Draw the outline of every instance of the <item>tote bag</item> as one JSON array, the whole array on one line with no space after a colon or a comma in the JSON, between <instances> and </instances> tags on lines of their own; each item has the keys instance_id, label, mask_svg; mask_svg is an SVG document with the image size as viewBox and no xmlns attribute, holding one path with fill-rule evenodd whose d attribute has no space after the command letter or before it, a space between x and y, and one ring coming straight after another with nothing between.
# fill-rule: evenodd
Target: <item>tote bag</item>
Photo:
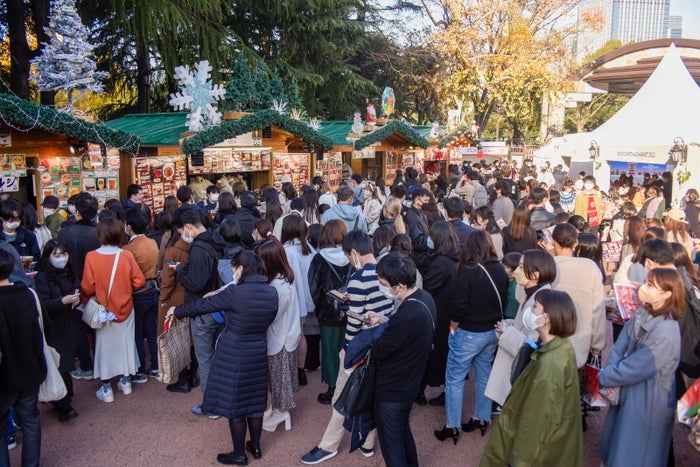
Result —
<instances>
[{"instance_id":1,"label":"tote bag","mask_svg":"<svg viewBox=\"0 0 700 467\"><path fill-rule=\"evenodd\" d=\"M43 323L43 314L41 305L36 294L33 290L29 289L34 296L37 308L39 312L39 325L42 333L43 345L43 351L46 363L47 373L45 380L39 387L38 400L42 402L48 402L60 400L67 395L67 389L58 369L60 362L60 355L54 348L48 345L45 337Z\"/></svg>"},{"instance_id":2,"label":"tote bag","mask_svg":"<svg viewBox=\"0 0 700 467\"><path fill-rule=\"evenodd\" d=\"M161 382L168 384L174 383L178 378L180 372L190 364L191 357L190 346L191 348L190 326L189 319L175 320L174 317L166 320L164 328L166 329L158 338L158 368L159 378Z\"/></svg>"}]
</instances>

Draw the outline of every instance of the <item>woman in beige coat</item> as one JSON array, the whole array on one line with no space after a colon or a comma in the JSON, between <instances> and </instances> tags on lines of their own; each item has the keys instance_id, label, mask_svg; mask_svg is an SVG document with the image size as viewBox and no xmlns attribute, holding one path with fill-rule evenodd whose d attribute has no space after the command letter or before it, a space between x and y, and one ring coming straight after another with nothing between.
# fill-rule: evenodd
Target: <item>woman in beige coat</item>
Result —
<instances>
[{"instance_id":1,"label":"woman in beige coat","mask_svg":"<svg viewBox=\"0 0 700 467\"><path fill-rule=\"evenodd\" d=\"M536 293L543 289L549 289L556 276L556 265L552 256L545 251L531 249L524 252L519 265L514 272L515 279L518 284L516 294L521 304L515 318L511 320L503 320L496 325L496 330L499 337L497 352L485 392L486 396L500 405L503 405L511 389L511 370L514 359L527 338L536 343L538 336L537 330L528 330L522 321L525 310L534 306Z\"/></svg>"}]
</instances>

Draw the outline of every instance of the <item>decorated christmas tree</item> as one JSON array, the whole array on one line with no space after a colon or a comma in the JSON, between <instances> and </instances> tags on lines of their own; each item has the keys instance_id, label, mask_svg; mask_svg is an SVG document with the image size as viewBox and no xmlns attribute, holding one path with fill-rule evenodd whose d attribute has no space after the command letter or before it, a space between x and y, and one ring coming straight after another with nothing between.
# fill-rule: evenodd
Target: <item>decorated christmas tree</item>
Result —
<instances>
[{"instance_id":1,"label":"decorated christmas tree","mask_svg":"<svg viewBox=\"0 0 700 467\"><path fill-rule=\"evenodd\" d=\"M48 28L44 29L51 41L44 45L43 53L31 62L37 68L30 78L35 80L40 91L66 91L68 98L69 109L76 99L75 92L83 93L87 91L102 93L104 89L100 81L108 73L96 71L96 62L90 58L93 47L87 40L89 32L87 27L83 25L75 7L75 0L52 0Z\"/></svg>"}]
</instances>

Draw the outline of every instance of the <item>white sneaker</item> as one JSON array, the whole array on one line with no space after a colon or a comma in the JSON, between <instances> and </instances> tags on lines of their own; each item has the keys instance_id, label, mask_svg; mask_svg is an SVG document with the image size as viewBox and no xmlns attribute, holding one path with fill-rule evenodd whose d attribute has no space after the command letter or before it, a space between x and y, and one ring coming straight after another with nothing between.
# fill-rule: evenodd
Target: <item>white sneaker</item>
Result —
<instances>
[{"instance_id":1,"label":"white sneaker","mask_svg":"<svg viewBox=\"0 0 700 467\"><path fill-rule=\"evenodd\" d=\"M114 401L114 397L113 392L111 387L107 387L103 386L96 391L96 397L100 400L107 403L110 403Z\"/></svg>"},{"instance_id":2,"label":"white sneaker","mask_svg":"<svg viewBox=\"0 0 700 467\"><path fill-rule=\"evenodd\" d=\"M132 386L131 382L124 382L120 379L117 384L117 388L125 395L128 395L132 393Z\"/></svg>"}]
</instances>

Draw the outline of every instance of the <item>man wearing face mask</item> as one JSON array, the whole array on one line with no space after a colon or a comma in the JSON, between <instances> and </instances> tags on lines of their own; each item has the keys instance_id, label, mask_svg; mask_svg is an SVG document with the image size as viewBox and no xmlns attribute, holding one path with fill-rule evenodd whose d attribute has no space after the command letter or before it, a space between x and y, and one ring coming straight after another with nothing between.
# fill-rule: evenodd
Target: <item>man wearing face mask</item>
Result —
<instances>
[{"instance_id":1,"label":"man wearing face mask","mask_svg":"<svg viewBox=\"0 0 700 467\"><path fill-rule=\"evenodd\" d=\"M215 185L211 185L206 188L206 199L199 202L196 206L199 208L204 210L209 213L214 212L218 209L218 198L220 193L220 189Z\"/></svg>"},{"instance_id":2,"label":"man wearing face mask","mask_svg":"<svg viewBox=\"0 0 700 467\"><path fill-rule=\"evenodd\" d=\"M430 193L425 188L419 187L413 190L412 195L413 201L404 218L407 230L407 234L410 236L413 248L413 253L412 258L422 276L425 275L430 262L428 242L429 234L428 222L425 214L423 211L423 206L430 202Z\"/></svg>"},{"instance_id":3,"label":"man wearing face mask","mask_svg":"<svg viewBox=\"0 0 700 467\"><path fill-rule=\"evenodd\" d=\"M603 208L603 201L600 193L596 188L596 182L593 176L587 175L584 180L583 190L576 196L574 206L574 214L579 215L586 219L591 229L591 232L597 232L604 213Z\"/></svg>"},{"instance_id":4,"label":"man wearing face mask","mask_svg":"<svg viewBox=\"0 0 700 467\"><path fill-rule=\"evenodd\" d=\"M59 199L54 196L47 196L42 203L42 217L44 221L44 225L51 231L52 238L56 238L59 229L62 222L65 220L58 209L59 205Z\"/></svg>"},{"instance_id":5,"label":"man wearing face mask","mask_svg":"<svg viewBox=\"0 0 700 467\"><path fill-rule=\"evenodd\" d=\"M354 314L363 315L370 311L375 313L371 316L387 317L393 312L393 295L385 290L381 291L378 277L376 271L377 262L373 254L373 248L371 238L364 232L355 230L348 233L343 242L342 248L344 253L356 271L351 277L347 287L349 302L349 311ZM314 464L322 462L336 456L345 430L343 426L344 418L337 410L333 410L321 443L301 458L303 464ZM344 344L339 356L341 368L336 381L336 389L332 400L333 404L343 391L348 379L348 370L343 371L344 366L345 350L349 342L365 327L364 323L355 317L348 315L346 324ZM372 430L365 439L360 449L364 457L371 457L374 453L374 444L376 437L376 430Z\"/></svg>"},{"instance_id":6,"label":"man wearing face mask","mask_svg":"<svg viewBox=\"0 0 700 467\"><path fill-rule=\"evenodd\" d=\"M40 249L35 234L21 225L22 208L19 202L13 199L0 202L0 220L2 220L2 229L0 229L0 240L5 240L15 248L20 256L32 256L34 261L38 261L40 256Z\"/></svg>"},{"instance_id":7,"label":"man wearing face mask","mask_svg":"<svg viewBox=\"0 0 700 467\"><path fill-rule=\"evenodd\" d=\"M185 304L198 300L206 294L219 289L218 260L222 258L226 243L217 231L206 229L202 223L202 216L209 215L196 208L185 208L182 213L182 227L181 240L192 244L187 265L175 264L169 266L176 269L178 279L185 289ZM199 366L200 384L204 395L215 350L216 340L223 327L223 316L219 313L212 313L193 317L190 322L195 353ZM220 418L202 412L201 405L194 405L191 410L195 415L213 418Z\"/></svg>"}]
</instances>

